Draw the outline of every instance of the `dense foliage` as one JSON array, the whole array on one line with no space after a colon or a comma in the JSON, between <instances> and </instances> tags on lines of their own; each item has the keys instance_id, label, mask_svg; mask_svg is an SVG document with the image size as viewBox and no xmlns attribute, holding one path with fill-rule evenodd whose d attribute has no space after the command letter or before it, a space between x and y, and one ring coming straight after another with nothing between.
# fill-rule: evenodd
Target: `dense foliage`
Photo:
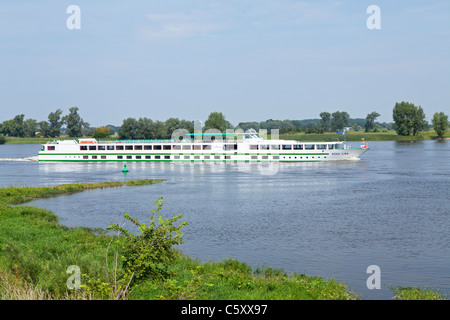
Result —
<instances>
[{"instance_id":1,"label":"dense foliage","mask_svg":"<svg viewBox=\"0 0 450 320\"><path fill-rule=\"evenodd\" d=\"M439 138L442 138L445 134L449 126L448 120L448 116L441 112L437 113L437 111L433 116L432 122L434 130L435 130L438 135Z\"/></svg>"},{"instance_id":2,"label":"dense foliage","mask_svg":"<svg viewBox=\"0 0 450 320\"><path fill-rule=\"evenodd\" d=\"M418 107L411 103L402 101L403 102L397 103L396 102L393 112L394 127L397 133L404 136L411 135L417 135L421 131L425 129L427 125L427 121L425 119L425 114L422 108L419 105Z\"/></svg>"}]
</instances>

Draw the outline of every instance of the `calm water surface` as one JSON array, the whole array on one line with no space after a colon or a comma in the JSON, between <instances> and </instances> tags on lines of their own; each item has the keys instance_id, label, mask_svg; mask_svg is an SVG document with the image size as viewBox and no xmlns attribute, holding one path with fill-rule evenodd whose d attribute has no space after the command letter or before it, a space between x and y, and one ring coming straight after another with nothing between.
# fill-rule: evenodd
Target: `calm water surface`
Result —
<instances>
[{"instance_id":1,"label":"calm water surface","mask_svg":"<svg viewBox=\"0 0 450 320\"><path fill-rule=\"evenodd\" d=\"M121 163L42 163L21 160L37 155L40 145L0 145L0 186L21 185L35 186L77 182L91 182L148 178L162 178L167 181L155 185L94 190L67 196L37 200L29 204L51 209L64 225L106 228L110 222L124 222L123 213L127 212L144 222L158 197L163 197L164 203L162 214L168 217L180 213L189 224L184 229L186 244L181 247L185 253L202 261L222 259L232 257L256 267L266 265L287 271L332 278L345 283L364 299L392 299L392 286L413 286L437 288L446 293L450 293L450 198L450 141L419 141L415 142L369 142L370 149L360 161L323 163L278 164L168 163L128 163L129 174L123 175ZM381 289L369 290L366 285L369 265L378 265L381 271Z\"/></svg>"}]
</instances>

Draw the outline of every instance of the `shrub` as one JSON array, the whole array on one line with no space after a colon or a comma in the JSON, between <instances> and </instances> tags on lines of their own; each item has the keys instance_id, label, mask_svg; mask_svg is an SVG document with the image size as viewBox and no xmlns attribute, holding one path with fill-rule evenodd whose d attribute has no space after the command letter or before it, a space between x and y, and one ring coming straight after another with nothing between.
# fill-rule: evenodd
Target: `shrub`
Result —
<instances>
[{"instance_id":1,"label":"shrub","mask_svg":"<svg viewBox=\"0 0 450 320\"><path fill-rule=\"evenodd\" d=\"M91 279L86 287L87 291L99 291L103 295L105 291L110 290L115 295L115 299L125 298L130 291L134 287L144 280L149 279L163 279L168 278L169 274L168 270L170 265L175 262L179 254L174 246L184 243L182 237L181 228L187 224L184 220L177 226L173 225L182 215L167 219L163 219L159 214L163 204L161 197L155 202L157 208L153 209L149 224L141 224L137 219L133 218L128 214L124 214L124 217L137 227L141 234L136 235L118 224L111 223L107 230L118 232L116 243L117 247L116 256L120 250L121 264L121 268L120 273L114 281L114 283L106 283Z\"/></svg>"}]
</instances>

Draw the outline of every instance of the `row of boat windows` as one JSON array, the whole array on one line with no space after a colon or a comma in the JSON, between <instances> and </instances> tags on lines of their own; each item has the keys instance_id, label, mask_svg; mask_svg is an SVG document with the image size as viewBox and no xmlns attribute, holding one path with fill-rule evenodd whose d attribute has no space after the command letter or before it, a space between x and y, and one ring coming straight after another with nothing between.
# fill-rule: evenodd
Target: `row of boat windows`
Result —
<instances>
[{"instance_id":1,"label":"row of boat windows","mask_svg":"<svg viewBox=\"0 0 450 320\"><path fill-rule=\"evenodd\" d=\"M141 150L211 150L211 144L197 145L191 145L185 144L187 145L98 145L80 146L80 151L108 151ZM277 144L265 145L249 145L249 150L328 150L339 149L339 145L335 144L289 144L283 145ZM223 150L237 150L237 144L224 144ZM55 146L48 146L47 151L55 151Z\"/></svg>"},{"instance_id":2,"label":"row of boat windows","mask_svg":"<svg viewBox=\"0 0 450 320\"><path fill-rule=\"evenodd\" d=\"M208 155L200 156L193 155L195 156L183 155L185 156L175 155L172 156L168 155L156 155L152 156L148 155L138 155L134 156L130 155L124 156L119 155L114 159L119 160L231 160L231 156L222 156L218 155L212 156ZM263 155L259 156L251 156L250 160L266 160L273 159L271 160L288 159L294 160L297 159L326 159L326 156L284 156L274 155L272 156ZM108 156L104 155L100 156L94 155L91 156L85 155L83 157L84 160L106 160ZM65 156L67 157L71 158L71 156ZM110 158L109 158L111 160L115 160ZM73 157L76 158L76 156Z\"/></svg>"}]
</instances>

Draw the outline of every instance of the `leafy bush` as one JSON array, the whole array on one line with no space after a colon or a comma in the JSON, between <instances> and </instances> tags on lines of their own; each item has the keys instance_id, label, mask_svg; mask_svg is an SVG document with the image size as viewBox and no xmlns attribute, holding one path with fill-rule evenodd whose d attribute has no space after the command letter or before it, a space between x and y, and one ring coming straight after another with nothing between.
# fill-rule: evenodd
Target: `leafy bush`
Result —
<instances>
[{"instance_id":1,"label":"leafy bush","mask_svg":"<svg viewBox=\"0 0 450 320\"><path fill-rule=\"evenodd\" d=\"M136 235L125 228L113 223L111 223L107 230L118 232L116 243L117 247L116 254L120 251L121 265L120 273L111 284L105 283L94 279L88 281L87 291L95 292L96 290L103 294L108 290L112 292L116 299L125 298L131 289L146 279L164 279L169 277L169 266L174 263L179 255L178 251L173 247L183 243L181 229L187 222L181 222L177 227L173 224L182 217L182 214L168 219L163 219L159 214L163 204L161 197L155 202L157 208L153 209L149 224L141 223L137 219L133 218L128 214L124 214L124 217L138 228L140 234ZM116 266L115 275L119 267Z\"/></svg>"}]
</instances>

